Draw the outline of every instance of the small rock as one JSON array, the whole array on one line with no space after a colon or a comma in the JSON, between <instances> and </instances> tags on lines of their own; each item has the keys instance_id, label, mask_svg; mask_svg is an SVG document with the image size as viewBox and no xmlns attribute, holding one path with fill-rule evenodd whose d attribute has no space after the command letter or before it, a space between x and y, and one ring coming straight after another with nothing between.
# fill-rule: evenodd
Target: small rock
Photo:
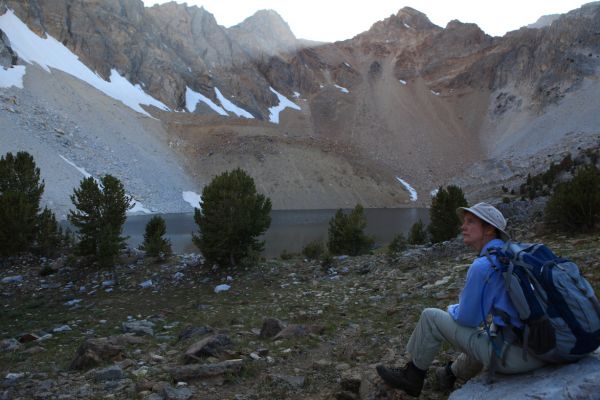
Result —
<instances>
[{"instance_id":1,"label":"small rock","mask_svg":"<svg viewBox=\"0 0 600 400\"><path fill-rule=\"evenodd\" d=\"M217 293L228 291L231 287L231 286L226 284L222 284L215 287L214 292Z\"/></svg>"},{"instance_id":2,"label":"small rock","mask_svg":"<svg viewBox=\"0 0 600 400\"><path fill-rule=\"evenodd\" d=\"M100 370L95 371L91 371L89 375L91 376L93 380L97 382L114 381L118 380L123 379L124 375L123 370L118 365L114 365Z\"/></svg>"},{"instance_id":3,"label":"small rock","mask_svg":"<svg viewBox=\"0 0 600 400\"><path fill-rule=\"evenodd\" d=\"M10 381L15 381L20 379L24 377L25 375L25 373L8 373L4 378Z\"/></svg>"},{"instance_id":4,"label":"small rock","mask_svg":"<svg viewBox=\"0 0 600 400\"><path fill-rule=\"evenodd\" d=\"M273 374L269 376L274 383L283 384L290 387L294 389L299 389L303 387L305 383L305 376L294 376L277 374Z\"/></svg>"},{"instance_id":5,"label":"small rock","mask_svg":"<svg viewBox=\"0 0 600 400\"><path fill-rule=\"evenodd\" d=\"M154 323L146 320L139 321L135 320L131 320L122 324L123 330L126 333L130 332L141 336L145 335L150 336L154 336L154 330L153 332Z\"/></svg>"},{"instance_id":6,"label":"small rock","mask_svg":"<svg viewBox=\"0 0 600 400\"><path fill-rule=\"evenodd\" d=\"M227 335L219 334L205 338L195 343L189 347L185 354L184 358L187 363L192 363L197 362L199 357L219 357L223 351L229 348L232 344L231 340Z\"/></svg>"},{"instance_id":7,"label":"small rock","mask_svg":"<svg viewBox=\"0 0 600 400\"><path fill-rule=\"evenodd\" d=\"M22 275L17 275L15 276L10 276L6 277L1 280L2 283L19 283L23 281L23 279Z\"/></svg>"},{"instance_id":8,"label":"small rock","mask_svg":"<svg viewBox=\"0 0 600 400\"><path fill-rule=\"evenodd\" d=\"M15 338L11 338L9 339L5 339L1 341L0 342L0 351L2 352L16 351L21 345L18 340L14 339Z\"/></svg>"},{"instance_id":9,"label":"small rock","mask_svg":"<svg viewBox=\"0 0 600 400\"><path fill-rule=\"evenodd\" d=\"M186 400L190 399L193 395L193 393L191 389L185 386L181 387L174 388L169 386L166 386L163 391L164 398L167 400Z\"/></svg>"},{"instance_id":10,"label":"small rock","mask_svg":"<svg viewBox=\"0 0 600 400\"><path fill-rule=\"evenodd\" d=\"M58 327L57 327L53 329L54 334L55 333L58 333L70 331L73 330L67 325L63 325Z\"/></svg>"},{"instance_id":11,"label":"small rock","mask_svg":"<svg viewBox=\"0 0 600 400\"><path fill-rule=\"evenodd\" d=\"M150 280L147 280L139 284L140 287L143 288L149 288L153 286L153 282L150 278Z\"/></svg>"},{"instance_id":12,"label":"small rock","mask_svg":"<svg viewBox=\"0 0 600 400\"><path fill-rule=\"evenodd\" d=\"M186 326L183 331L179 334L179 340L184 340L197 336L203 336L209 333L213 333L213 329L209 327L204 326L198 327L190 326Z\"/></svg>"}]
</instances>

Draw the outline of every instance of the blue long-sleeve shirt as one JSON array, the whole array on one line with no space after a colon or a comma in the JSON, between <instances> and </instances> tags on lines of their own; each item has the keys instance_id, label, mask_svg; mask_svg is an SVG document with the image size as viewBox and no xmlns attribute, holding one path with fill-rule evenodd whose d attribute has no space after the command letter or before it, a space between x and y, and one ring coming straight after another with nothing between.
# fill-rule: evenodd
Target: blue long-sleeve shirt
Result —
<instances>
[{"instance_id":1,"label":"blue long-sleeve shirt","mask_svg":"<svg viewBox=\"0 0 600 400\"><path fill-rule=\"evenodd\" d=\"M507 326L501 317L493 312L495 308L509 314L512 325L518 327L523 326L505 288L504 279L499 271L495 271L485 254L488 249L502 247L505 243L499 239L493 239L484 246L480 253L479 257L474 260L468 270L465 285L459 297L459 303L448 306L448 312L456 322L463 326L474 327L480 326L487 315L492 314L494 323L499 326ZM491 258L496 262L493 254Z\"/></svg>"}]
</instances>

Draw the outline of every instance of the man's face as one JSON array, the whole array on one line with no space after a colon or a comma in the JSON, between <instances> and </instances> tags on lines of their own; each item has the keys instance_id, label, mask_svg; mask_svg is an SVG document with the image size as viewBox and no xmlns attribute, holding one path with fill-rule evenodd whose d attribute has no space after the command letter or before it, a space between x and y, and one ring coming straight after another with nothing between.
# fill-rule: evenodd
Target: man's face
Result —
<instances>
[{"instance_id":1,"label":"man's face","mask_svg":"<svg viewBox=\"0 0 600 400\"><path fill-rule=\"evenodd\" d=\"M478 251L482 249L484 244L484 228L481 219L470 213L465 211L463 218L463 222L461 226L461 231L463 235L463 240L466 245L473 248Z\"/></svg>"}]
</instances>

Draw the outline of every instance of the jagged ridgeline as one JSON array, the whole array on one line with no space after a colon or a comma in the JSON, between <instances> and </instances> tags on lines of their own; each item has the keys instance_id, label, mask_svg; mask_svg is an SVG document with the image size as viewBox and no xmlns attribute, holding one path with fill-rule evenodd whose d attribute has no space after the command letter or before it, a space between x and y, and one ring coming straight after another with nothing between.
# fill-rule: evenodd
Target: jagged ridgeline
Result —
<instances>
[{"instance_id":1,"label":"jagged ridgeline","mask_svg":"<svg viewBox=\"0 0 600 400\"><path fill-rule=\"evenodd\" d=\"M469 195L484 199L494 188L490 182L541 172L551 160L546 156L569 147L588 146L597 140L600 117L594 102L600 95L598 75L600 52L596 31L600 21L599 5L595 2L500 37L491 37L475 25L452 20L443 28L435 25L420 11L406 7L354 37L335 43L316 43L296 38L285 21L274 11L260 11L233 27L223 28L209 10L173 2L146 8L140 0L115 0L99 2L1 0L0 5L12 10L2 16L3 65L26 68L24 91L4 100L16 113L8 119L19 127L19 115L34 114L38 120L26 127L34 133L46 129L63 131L69 143L61 155L88 170L101 163L114 170L103 171L130 180L131 195L146 199L145 206L158 211L190 211L194 208L182 200L181 192L198 192L215 176L234 166L240 166L256 179L257 188L272 199L274 209L301 208L337 208L359 203L367 207L392 207L429 204L431 189L455 182ZM27 62L46 63L48 70L60 70L57 60L39 60L18 44L15 16L27 29L59 46L78 57L91 79L117 102L89 93L89 87L72 81L73 72L52 73L52 80ZM128 138L134 154L123 155L124 137ZM113 87L118 83L120 88L131 85L126 98ZM178 196L164 195L164 187L172 187ZM42 163L53 154L34 154ZM139 114L159 119L153 122L139 118ZM58 209L69 200L54 201ZM48 119L58 121L48 129ZM56 143L56 153L66 146ZM127 103L135 90L135 102ZM154 165L166 166L158 172Z\"/></svg>"}]
</instances>

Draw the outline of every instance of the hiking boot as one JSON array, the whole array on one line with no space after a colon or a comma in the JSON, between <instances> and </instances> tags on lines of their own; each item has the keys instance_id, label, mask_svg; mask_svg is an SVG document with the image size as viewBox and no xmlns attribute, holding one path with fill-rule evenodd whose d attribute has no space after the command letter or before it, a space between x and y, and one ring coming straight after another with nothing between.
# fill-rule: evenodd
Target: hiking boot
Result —
<instances>
[{"instance_id":1,"label":"hiking boot","mask_svg":"<svg viewBox=\"0 0 600 400\"><path fill-rule=\"evenodd\" d=\"M377 372L386 384L395 388L403 390L406 393L417 398L420 395L424 382L426 371L418 369L411 361L401 368L389 368L379 364L376 368Z\"/></svg>"},{"instance_id":2,"label":"hiking boot","mask_svg":"<svg viewBox=\"0 0 600 400\"><path fill-rule=\"evenodd\" d=\"M445 366L436 368L435 372L436 378L435 390L442 392L449 392L453 390L456 379L456 377L453 373L451 369L451 361Z\"/></svg>"}]
</instances>

